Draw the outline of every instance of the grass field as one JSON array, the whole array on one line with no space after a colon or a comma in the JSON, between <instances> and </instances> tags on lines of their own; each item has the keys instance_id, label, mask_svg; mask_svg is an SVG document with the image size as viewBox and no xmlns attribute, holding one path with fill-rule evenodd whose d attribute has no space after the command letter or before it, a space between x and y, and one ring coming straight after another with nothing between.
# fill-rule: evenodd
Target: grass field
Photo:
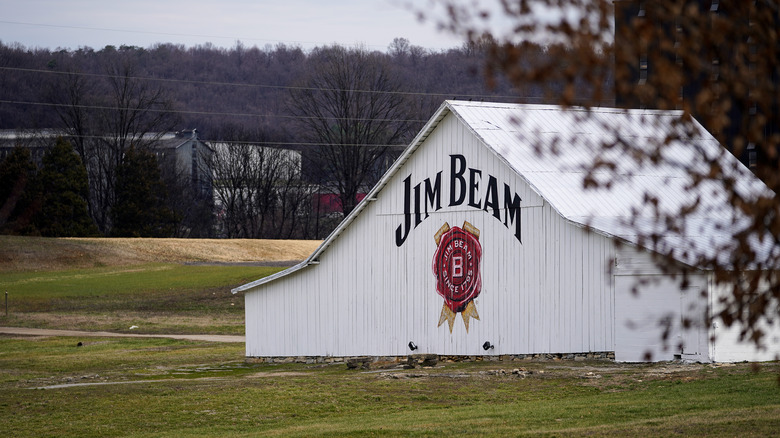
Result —
<instances>
[{"instance_id":1,"label":"grass field","mask_svg":"<svg viewBox=\"0 0 780 438\"><path fill-rule=\"evenodd\" d=\"M308 256L320 242L302 241L143 239L53 239L28 237L0 236L0 294L8 293L9 314L1 323L6 326L127 332L131 326L137 326L136 333L176 333L244 334L243 296L233 296L229 291L234 287L276 272ZM272 263L278 267L257 266L258 263Z\"/></svg>"},{"instance_id":2,"label":"grass field","mask_svg":"<svg viewBox=\"0 0 780 438\"><path fill-rule=\"evenodd\" d=\"M0 408L3 413L0 435L19 437L64 436L178 436L438 436L461 435L492 436L560 436L583 435L610 436L774 436L780 428L780 392L777 381L778 365L764 365L759 372L744 364L732 366L694 365L628 365L603 362L493 362L451 363L429 369L362 372L347 370L344 365L261 365L244 363L242 344L209 344L160 339L91 338L78 347L76 338L4 339L0 351ZM522 368L525 378L511 371Z\"/></svg>"},{"instance_id":3,"label":"grass field","mask_svg":"<svg viewBox=\"0 0 780 438\"><path fill-rule=\"evenodd\" d=\"M544 361L483 361L467 363L443 363L434 368L355 371L340 365L309 364L274 365L246 363L243 345L159 339L48 337L0 337L0 437L85 436L169 437L192 436L436 436L461 435L496 436L774 436L780 432L780 367L779 363L720 365L698 364L619 364L608 362ZM174 260L129 262L88 254L86 265L41 261L37 269L0 269L0 291L9 288L11 315L0 317L0 325L69 328L128 332L130 324L145 332L243 334L243 299L228 292L234 286L276 271L279 267L186 265ZM61 242L34 241L40 260L46 254L66 260L56 249ZM0 259L19 249L0 248ZM110 239L96 244L111 246Z\"/></svg>"},{"instance_id":4,"label":"grass field","mask_svg":"<svg viewBox=\"0 0 780 438\"><path fill-rule=\"evenodd\" d=\"M113 267L47 272L0 273L0 289L9 291L9 315L2 324L7 326L127 332L132 325L137 333L178 333L244 334L243 296L231 295L230 288L279 271L280 267L234 266L199 266L168 264L147 264L128 267Z\"/></svg>"}]
</instances>

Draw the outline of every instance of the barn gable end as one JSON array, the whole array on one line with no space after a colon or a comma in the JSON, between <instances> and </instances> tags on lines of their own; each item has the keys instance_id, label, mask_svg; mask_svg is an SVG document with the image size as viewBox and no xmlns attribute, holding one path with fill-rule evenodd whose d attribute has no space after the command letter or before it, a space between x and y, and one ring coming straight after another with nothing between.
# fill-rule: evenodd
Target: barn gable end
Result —
<instances>
[{"instance_id":1,"label":"barn gable end","mask_svg":"<svg viewBox=\"0 0 780 438\"><path fill-rule=\"evenodd\" d=\"M641 320L644 304L630 300L630 270L612 272L620 255L613 244L615 237L630 245L632 240L609 218L624 207L603 193L587 194L580 189L582 175L575 172L555 173L558 158L536 156L532 149L550 133L562 129L561 108L457 102L445 102L400 158L362 202L306 261L281 273L234 289L246 295L246 354L251 357L352 356L403 356L414 353L467 356L615 352L619 360L644 360L642 344L658 331L655 327L633 335L626 331L634 320ZM688 360L711 360L706 327L701 327L690 342ZM681 352L651 345L654 360L675 358ZM625 122L625 115L611 109L595 115L615 123ZM633 258L641 264L650 264L649 252L636 248ZM514 116L527 116L534 128L522 132ZM653 296L681 293L666 283ZM706 274L702 274L701 288L709 288ZM608 212L602 217L592 215L600 210Z\"/></svg>"}]
</instances>

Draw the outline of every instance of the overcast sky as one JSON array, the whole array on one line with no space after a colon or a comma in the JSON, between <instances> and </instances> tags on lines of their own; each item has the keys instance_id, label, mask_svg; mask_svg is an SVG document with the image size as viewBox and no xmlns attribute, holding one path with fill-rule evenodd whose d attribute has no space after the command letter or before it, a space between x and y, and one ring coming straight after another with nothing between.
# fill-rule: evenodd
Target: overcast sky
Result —
<instances>
[{"instance_id":1,"label":"overcast sky","mask_svg":"<svg viewBox=\"0 0 780 438\"><path fill-rule=\"evenodd\" d=\"M405 37L412 44L431 49L447 49L461 45L461 40L451 35L438 31L432 21L419 22L416 13L404 6L405 0L136 0L0 0L0 39L4 44L19 43L27 47L74 49L87 46L96 49L109 45L131 45L147 47L159 42L182 44L189 47L209 42L217 46L232 47L239 40L246 46L262 47L279 43L298 45L305 49L335 43L347 46L362 44L373 50L385 50L395 37ZM423 6L429 2L418 1Z\"/></svg>"}]
</instances>

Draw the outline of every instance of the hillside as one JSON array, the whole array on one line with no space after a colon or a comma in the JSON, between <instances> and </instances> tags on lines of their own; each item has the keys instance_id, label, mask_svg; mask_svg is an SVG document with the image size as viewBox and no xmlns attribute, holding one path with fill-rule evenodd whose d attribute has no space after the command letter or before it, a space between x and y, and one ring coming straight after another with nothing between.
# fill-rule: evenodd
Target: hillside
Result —
<instances>
[{"instance_id":1,"label":"hillside","mask_svg":"<svg viewBox=\"0 0 780 438\"><path fill-rule=\"evenodd\" d=\"M218 263L255 262L273 263L303 260L314 251L321 242L312 240L204 239L88 238L52 238L5 236L0 236L0 272L16 271L53 270L138 264L155 262L182 263L195 262Z\"/></svg>"}]
</instances>

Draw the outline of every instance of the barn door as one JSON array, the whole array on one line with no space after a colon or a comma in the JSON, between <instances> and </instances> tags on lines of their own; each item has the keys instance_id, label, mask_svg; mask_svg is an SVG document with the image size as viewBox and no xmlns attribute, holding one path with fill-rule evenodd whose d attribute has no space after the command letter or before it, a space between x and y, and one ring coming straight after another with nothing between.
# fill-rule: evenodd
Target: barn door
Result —
<instances>
[{"instance_id":1,"label":"barn door","mask_svg":"<svg viewBox=\"0 0 780 438\"><path fill-rule=\"evenodd\" d=\"M678 359L701 360L706 358L707 331L703 323L706 300L700 295L706 281L700 278L690 278L698 284L681 291L677 279L661 276L645 277L645 283L638 293L631 292L642 276L615 276L615 352L617 361L638 362L649 359L653 361ZM672 324L668 326L670 330L667 339L662 339L668 322ZM691 322L686 328L683 323L686 319Z\"/></svg>"},{"instance_id":2,"label":"barn door","mask_svg":"<svg viewBox=\"0 0 780 438\"><path fill-rule=\"evenodd\" d=\"M701 295L701 288L697 286L691 286L682 290L680 296L681 309L680 314L680 327L679 336L682 346L681 354L682 358L692 358L701 354L702 344L701 336L705 336L704 323L705 310L704 305L705 301Z\"/></svg>"}]
</instances>

